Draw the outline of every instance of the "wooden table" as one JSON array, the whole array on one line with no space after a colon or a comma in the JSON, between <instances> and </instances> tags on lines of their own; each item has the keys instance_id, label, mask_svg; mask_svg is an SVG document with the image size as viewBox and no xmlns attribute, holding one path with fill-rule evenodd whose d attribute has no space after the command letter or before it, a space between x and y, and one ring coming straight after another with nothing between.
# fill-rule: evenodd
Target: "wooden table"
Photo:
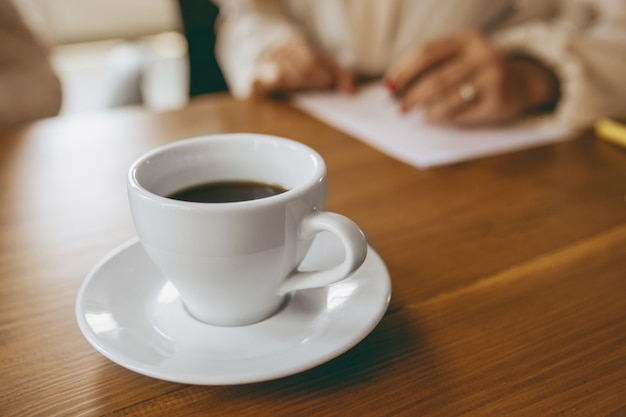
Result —
<instances>
[{"instance_id":1,"label":"wooden table","mask_svg":"<svg viewBox=\"0 0 626 417\"><path fill-rule=\"evenodd\" d=\"M101 114L50 119L0 135L0 416L131 415L162 416L210 415L245 416L626 416L626 151L585 135L560 144L424 171L402 164L280 102L236 102L224 94L199 99L186 109L157 114L133 108ZM81 335L74 316L75 295L89 270L105 254L134 235L124 184L127 167L142 153L168 142L196 135L245 130L295 138L317 149L327 161L329 172L329 209L348 215L360 225L388 267L393 284L392 302L380 324L366 339L345 354L312 370L274 381L236 386L191 386L157 380L126 370L98 354Z\"/></svg>"}]
</instances>

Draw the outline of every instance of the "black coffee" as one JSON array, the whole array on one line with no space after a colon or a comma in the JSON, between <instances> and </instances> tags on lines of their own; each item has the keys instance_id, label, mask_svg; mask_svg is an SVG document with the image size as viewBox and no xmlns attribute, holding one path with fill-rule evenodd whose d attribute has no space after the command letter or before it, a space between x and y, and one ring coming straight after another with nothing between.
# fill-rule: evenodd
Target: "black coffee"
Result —
<instances>
[{"instance_id":1,"label":"black coffee","mask_svg":"<svg viewBox=\"0 0 626 417\"><path fill-rule=\"evenodd\" d=\"M280 186L249 181L225 181L219 182L205 183L189 187L175 192L166 197L182 201L208 203L220 203L237 202L264 198L283 193L288 190Z\"/></svg>"}]
</instances>

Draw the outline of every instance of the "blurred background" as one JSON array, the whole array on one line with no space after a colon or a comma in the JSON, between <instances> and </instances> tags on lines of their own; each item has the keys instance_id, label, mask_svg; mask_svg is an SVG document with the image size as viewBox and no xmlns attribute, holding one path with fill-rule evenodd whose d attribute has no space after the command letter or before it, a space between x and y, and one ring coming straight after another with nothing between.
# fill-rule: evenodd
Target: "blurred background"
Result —
<instances>
[{"instance_id":1,"label":"blurred background","mask_svg":"<svg viewBox=\"0 0 626 417\"><path fill-rule=\"evenodd\" d=\"M184 106L190 97L189 56L188 33L198 33L202 36L212 36L212 21L215 13L209 0L14 0L33 30L51 46L53 63L62 81L64 98L61 114L92 112L119 106L141 104L153 109L164 110ZM212 57L212 44L203 41L201 48L206 49L206 57ZM216 79L214 88L210 86L205 90L221 89L223 81ZM189 16L195 16L195 22L189 23Z\"/></svg>"}]
</instances>

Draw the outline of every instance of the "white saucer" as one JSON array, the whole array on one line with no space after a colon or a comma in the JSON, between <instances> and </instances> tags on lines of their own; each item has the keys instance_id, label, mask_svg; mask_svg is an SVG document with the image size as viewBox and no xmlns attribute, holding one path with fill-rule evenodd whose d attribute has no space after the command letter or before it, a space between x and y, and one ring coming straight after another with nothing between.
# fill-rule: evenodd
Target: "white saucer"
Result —
<instances>
[{"instance_id":1,"label":"white saucer","mask_svg":"<svg viewBox=\"0 0 626 417\"><path fill-rule=\"evenodd\" d=\"M133 239L113 251L101 260L87 276L77 296L76 315L81 331L94 348L115 363L144 375L173 382L207 385L225 385L258 382L287 376L315 367L349 350L369 334L382 318L390 300L391 285L387 269L378 254L370 246L364 264L349 278L325 288L299 291L291 295L284 308L269 319L252 325L239 327L218 327L199 322L187 313L174 286L152 264L137 239ZM334 236L325 232L319 234L301 269L317 269L339 263L343 257L343 249Z\"/></svg>"}]
</instances>

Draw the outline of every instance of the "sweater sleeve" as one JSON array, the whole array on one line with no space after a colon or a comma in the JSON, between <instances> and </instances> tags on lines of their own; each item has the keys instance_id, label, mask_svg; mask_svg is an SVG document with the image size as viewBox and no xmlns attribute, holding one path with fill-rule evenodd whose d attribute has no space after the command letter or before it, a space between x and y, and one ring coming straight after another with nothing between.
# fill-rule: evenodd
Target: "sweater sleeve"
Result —
<instances>
[{"instance_id":1,"label":"sweater sleeve","mask_svg":"<svg viewBox=\"0 0 626 417\"><path fill-rule=\"evenodd\" d=\"M299 29L287 18L279 1L273 0L213 0L219 6L219 13L216 34L216 44L215 51L218 62L223 72L231 93L238 98L246 98L250 96L252 83L257 73L261 70L260 66L265 55L269 52L286 43L295 37L301 36Z\"/></svg>"},{"instance_id":2,"label":"sweater sleeve","mask_svg":"<svg viewBox=\"0 0 626 417\"><path fill-rule=\"evenodd\" d=\"M504 28L494 33L493 39L496 45L505 52L521 53L536 59L555 72L560 82L560 99L552 116L558 124L571 127L587 127L601 116L626 114L626 84L623 79L626 74L626 2L619 0L599 0L571 2L566 10L561 10L557 19L546 21L532 21Z\"/></svg>"}]
</instances>

